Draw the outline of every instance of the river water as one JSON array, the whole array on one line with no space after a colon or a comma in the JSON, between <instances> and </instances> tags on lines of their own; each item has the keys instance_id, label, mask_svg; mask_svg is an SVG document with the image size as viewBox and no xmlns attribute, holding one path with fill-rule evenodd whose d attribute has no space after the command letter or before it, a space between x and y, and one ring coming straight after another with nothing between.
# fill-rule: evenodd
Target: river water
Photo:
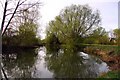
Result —
<instances>
[{"instance_id":1,"label":"river water","mask_svg":"<svg viewBox=\"0 0 120 80\"><path fill-rule=\"evenodd\" d=\"M62 49L50 50L45 48L47 47L41 47L34 50L19 51L11 52L8 51L3 54L2 55L2 64L4 69L6 73L8 78L94 78L98 77L101 73L109 71L107 64L101 60L97 57L92 55L89 55L83 52L79 51L75 51L72 49Z\"/></svg>"}]
</instances>

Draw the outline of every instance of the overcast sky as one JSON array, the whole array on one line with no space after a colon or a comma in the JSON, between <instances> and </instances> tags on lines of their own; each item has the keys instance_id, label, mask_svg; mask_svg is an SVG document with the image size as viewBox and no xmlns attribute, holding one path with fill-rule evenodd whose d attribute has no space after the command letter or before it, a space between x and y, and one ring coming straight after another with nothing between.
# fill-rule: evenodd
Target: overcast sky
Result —
<instances>
[{"instance_id":1,"label":"overcast sky","mask_svg":"<svg viewBox=\"0 0 120 80\"><path fill-rule=\"evenodd\" d=\"M42 18L40 19L40 23L42 27L41 34L42 34L42 38L44 38L45 34L44 32L46 27L47 23L55 18L55 16L59 15L59 13L61 10L62 9L66 7L67 6L71 6L69 5L74 4L78 5L78 4L82 5L87 4L94 10L98 9L100 12L100 13L102 20L102 27L103 27L108 31L112 30L113 29L118 28L118 1L120 0L39 0L41 1L43 6L41 6L40 11L41 16ZM1 15L0 19L2 17ZM1 1L3 0L0 0Z\"/></svg>"},{"instance_id":2,"label":"overcast sky","mask_svg":"<svg viewBox=\"0 0 120 80\"><path fill-rule=\"evenodd\" d=\"M103 27L108 31L113 29L118 28L118 1L120 0L41 0L41 1L43 5L42 7L41 5L41 10L40 10L42 18L41 19L41 26L45 27L47 23L55 18L55 16L57 16L59 14L60 10L66 7L67 6L71 6L69 5L74 4L78 5L78 4L82 5L87 4L94 10L98 9L100 12L100 13L102 20L102 27Z\"/></svg>"}]
</instances>

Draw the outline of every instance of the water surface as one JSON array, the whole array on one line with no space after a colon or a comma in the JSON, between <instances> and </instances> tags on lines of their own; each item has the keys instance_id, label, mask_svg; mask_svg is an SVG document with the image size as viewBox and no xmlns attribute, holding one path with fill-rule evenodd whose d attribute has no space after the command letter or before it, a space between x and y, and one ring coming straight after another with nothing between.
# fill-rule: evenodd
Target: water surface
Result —
<instances>
[{"instance_id":1,"label":"water surface","mask_svg":"<svg viewBox=\"0 0 120 80\"><path fill-rule=\"evenodd\" d=\"M4 67L6 73L9 78L77 78L94 78L98 77L101 73L106 72L109 70L107 64L95 56L86 54L87 53L82 52L77 50L64 48L60 49L56 49L50 50L51 49L46 49L46 47L41 47L34 50L21 51L15 52L11 52L7 51L7 55L5 52L2 56L3 67Z\"/></svg>"}]
</instances>

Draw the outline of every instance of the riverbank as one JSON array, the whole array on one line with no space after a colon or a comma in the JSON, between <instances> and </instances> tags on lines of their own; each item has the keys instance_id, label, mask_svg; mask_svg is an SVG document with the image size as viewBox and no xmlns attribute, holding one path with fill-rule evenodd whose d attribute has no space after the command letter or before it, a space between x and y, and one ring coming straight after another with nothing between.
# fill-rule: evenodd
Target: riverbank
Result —
<instances>
[{"instance_id":1,"label":"riverbank","mask_svg":"<svg viewBox=\"0 0 120 80\"><path fill-rule=\"evenodd\" d=\"M17 45L19 46L13 45L4 45L3 43L2 48L2 53L7 53L7 51L15 52L19 51L23 51L26 50L24 51L29 50L39 48L40 46L44 46L44 44L40 44L29 46L21 46Z\"/></svg>"},{"instance_id":2,"label":"riverbank","mask_svg":"<svg viewBox=\"0 0 120 80\"><path fill-rule=\"evenodd\" d=\"M120 51L120 46L114 45L88 45L85 49L84 47L84 52L89 53L87 54L92 54L98 56L100 59L108 64L109 68L111 71L107 73L103 73L102 77L103 76L105 76L105 74L108 75L110 74L112 78L112 76L116 77L114 76L116 74L117 76L119 71L120 73L120 53L119 49ZM112 74L113 72L114 74L114 75Z\"/></svg>"},{"instance_id":3,"label":"riverbank","mask_svg":"<svg viewBox=\"0 0 120 80\"><path fill-rule=\"evenodd\" d=\"M117 71L120 71L120 62L119 64L120 60L120 54L118 48L120 48L120 47L119 47L115 45L100 45L92 44L88 45L90 44L87 44L83 45L79 45L75 47L76 46L72 46L72 49L77 50L79 50L88 54L90 54L94 55L98 57L103 61L106 62L109 67L109 69L115 73L116 74L118 74ZM28 49L28 50L40 47L40 46L44 46L45 45L42 45L38 46L11 46L13 47L9 46L3 46L4 51L6 49L12 49L17 51L21 51L16 49L26 50ZM63 45L59 46L61 45L56 45L55 47L55 44L53 48L53 45L50 46L46 46L48 51L50 52L51 51L57 52L60 48L61 47L66 47L66 48L71 50L71 45ZM106 73L103 73L104 76Z\"/></svg>"}]
</instances>

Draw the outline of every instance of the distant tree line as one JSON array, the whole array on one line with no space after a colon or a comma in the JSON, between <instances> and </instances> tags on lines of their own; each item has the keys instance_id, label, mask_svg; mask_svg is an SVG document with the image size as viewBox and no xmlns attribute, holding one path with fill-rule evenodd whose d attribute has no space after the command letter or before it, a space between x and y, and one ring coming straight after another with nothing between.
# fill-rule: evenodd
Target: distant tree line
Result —
<instances>
[{"instance_id":1,"label":"distant tree line","mask_svg":"<svg viewBox=\"0 0 120 80\"><path fill-rule=\"evenodd\" d=\"M44 43L49 44L67 44L71 45L84 44L116 44L120 43L120 29L117 29L113 30L113 35L116 37L113 39L108 36L109 33L102 27L101 26L101 19L100 14L98 10L94 11L87 5L72 5L70 6L65 8L61 10L60 14L57 16L56 16L54 20L50 21L47 27L46 32L47 35L45 41L44 39ZM38 26L37 20L39 19L39 11L38 11L40 4L39 2L29 3L30 4L24 3L27 1L21 0L15 1L15 3L18 2L15 8L8 9L7 5L8 7L9 0L6 0L4 9L3 18L1 26L2 43L5 45L9 45L28 46L39 45L41 42L40 38L38 38L36 34L37 34ZM9 17L10 17L10 19L8 19ZM9 21L6 21L7 20ZM11 15L11 17L10 16Z\"/></svg>"}]
</instances>

